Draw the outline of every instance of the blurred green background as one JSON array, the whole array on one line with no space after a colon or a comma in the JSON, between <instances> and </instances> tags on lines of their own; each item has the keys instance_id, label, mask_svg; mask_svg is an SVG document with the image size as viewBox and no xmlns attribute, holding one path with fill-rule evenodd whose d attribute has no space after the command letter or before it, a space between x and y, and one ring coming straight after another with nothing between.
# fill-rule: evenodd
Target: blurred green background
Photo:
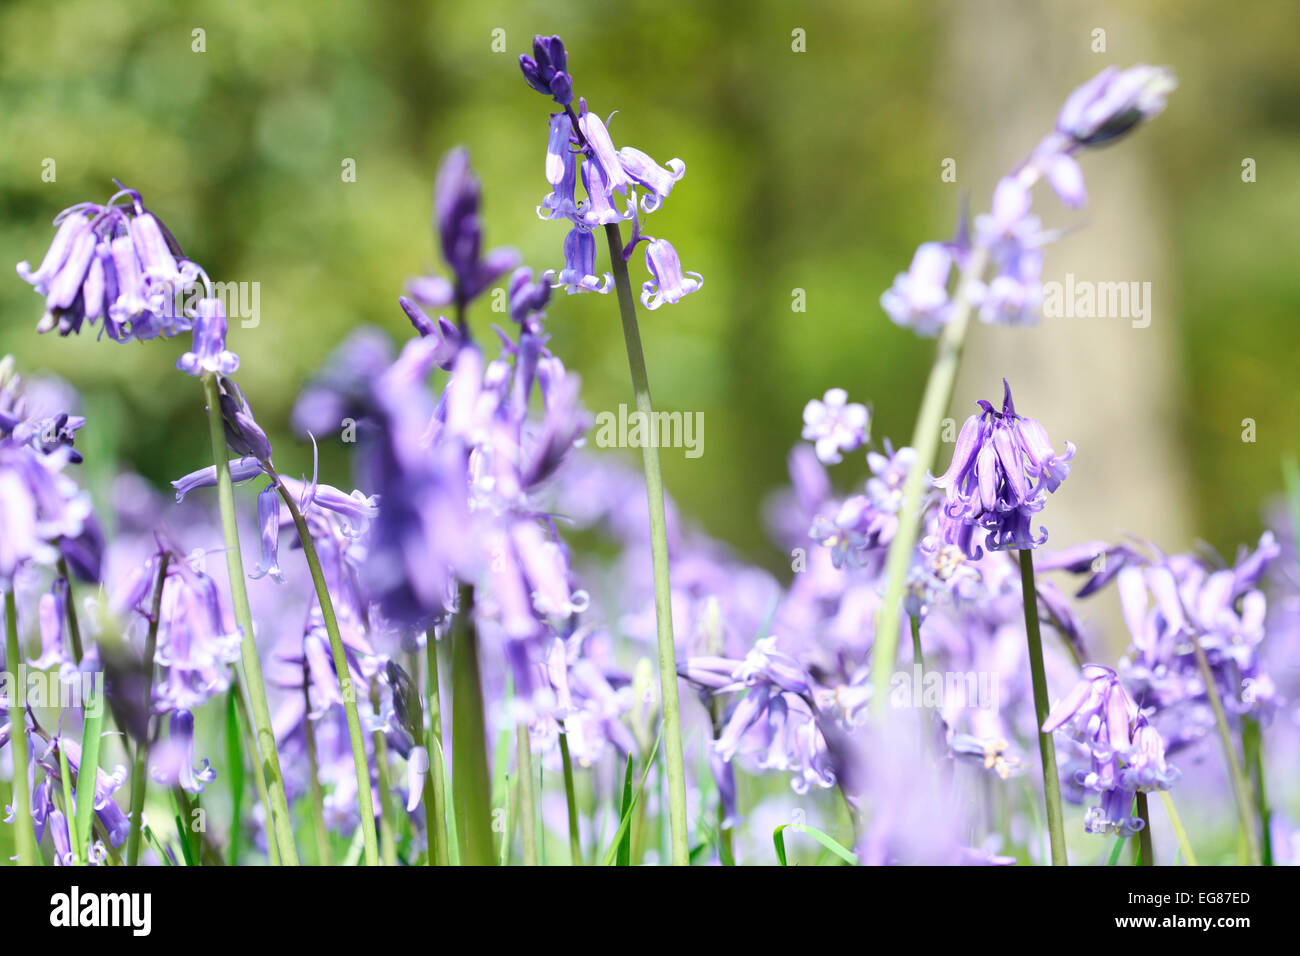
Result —
<instances>
[{"instance_id":1,"label":"blurred green background","mask_svg":"<svg viewBox=\"0 0 1300 956\"><path fill-rule=\"evenodd\" d=\"M277 462L290 473L310 467L310 450L287 434L287 416L300 385L354 325L373 322L404 340L411 332L395 301L408 277L439 268L429 220L432 176L443 151L465 143L483 182L488 245L516 245L535 269L559 267L564 227L535 218L542 194L548 102L525 87L515 62L538 30L564 35L576 88L601 115L619 109L613 134L659 159L684 158L688 173L646 229L669 239L706 286L677 306L641 316L652 383L659 407L705 412L705 456L665 455L668 487L688 515L756 561L779 567L760 520L762 498L782 483L805 401L838 384L875 407L875 434L906 443L933 347L887 321L877 299L922 240L949 236L962 192L983 209L995 178L1047 130L1066 93L1106 63L1168 63L1182 80L1166 114L1128 143L1085 160L1094 202L1081 217L1040 198L1049 225L1084 225L1054 252L1055 276L1070 268L1071 242L1117 242L1137 224L1160 260L1159 349L1161 412L1133 406L1169 438L1148 465L1180 486L1180 526L1227 552L1259 535L1261 504L1280 487L1280 458L1295 447L1300 415L1294 372L1300 346L1296 214L1300 209L1300 63L1294 53L1300 22L1295 3L1053 4L1050 10L996 2L751 3L567 2L210 2L12 0L0 8L0 263L0 352L14 352L25 371L52 370L83 390L92 422L116 423L119 462L161 483L202 465L207 441L198 386L173 368L188 340L122 347L89 334L68 341L33 333L42 304L11 268L44 255L55 213L78 200L107 200L114 176L137 189L213 279L261 283L261 326L233 329L229 345L243 357L239 378L276 444ZM560 295L549 310L553 350L584 377L586 404L597 412L631 399L614 297ZM1091 177L1121 163L1144 170L1138 204L1113 202ZM322 478L345 484L346 458L339 442L322 442ZM991 157L954 186L939 179L942 158ZM997 71L1014 79L993 101L981 102L982 76ZM1087 512L1073 521L1102 538L1121 530ZM1096 390L1125 391L1103 361L1094 374ZM1052 398L1085 416L1092 400L1086 392ZM483 337L497 320L484 303L471 318ZM1090 50L1091 28L1108 30L1108 51ZM1258 182L1241 182L1241 159L1256 159ZM1257 442L1241 442L1242 418L1257 420ZM1135 454L1090 446L1092 460ZM791 311L793 289L805 290L807 311ZM1160 476L1131 493L1161 496ZM41 180L45 159L56 160L56 182ZM792 51L793 30L804 30L806 53ZM355 160L356 183L340 176L346 159ZM980 384L1016 371L990 366ZM494 30L504 30L506 53L493 52ZM206 52L191 49L201 28Z\"/></svg>"}]
</instances>

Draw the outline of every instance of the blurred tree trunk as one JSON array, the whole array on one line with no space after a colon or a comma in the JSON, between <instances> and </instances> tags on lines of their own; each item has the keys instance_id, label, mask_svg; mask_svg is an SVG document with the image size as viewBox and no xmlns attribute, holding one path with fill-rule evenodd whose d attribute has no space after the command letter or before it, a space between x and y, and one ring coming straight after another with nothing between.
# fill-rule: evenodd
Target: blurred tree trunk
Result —
<instances>
[{"instance_id":1,"label":"blurred tree trunk","mask_svg":"<svg viewBox=\"0 0 1300 956\"><path fill-rule=\"evenodd\" d=\"M1018 410L1041 420L1059 449L1067 438L1078 446L1074 472L1045 513L1050 548L1131 534L1156 541L1166 550L1189 546L1184 452L1177 435L1173 406L1177 393L1175 298L1165 256L1167 225L1157 180L1139 130L1129 141L1081 157L1090 197L1086 209L1067 210L1044 185L1036 193L1035 209L1048 227L1081 227L1048 248L1043 280L1064 282L1068 272L1078 281L1150 283L1149 327L1135 328L1133 319L1051 317L1032 330L973 325L952 411L960 423L978 398L1000 399L1003 375L1011 382ZM987 209L993 185L1051 126L1067 92L1110 63L1125 66L1143 59L1143 29L1127 8L1094 9L1017 3L1010 0L977 0L947 4L950 38L943 99L958 104L966 125L953 148L958 164L958 188L969 192L972 211ZM1113 601L1100 608L1088 608L1090 618L1104 618L1112 651L1126 642ZM1105 29L1107 52L1092 52L1094 29Z\"/></svg>"}]
</instances>

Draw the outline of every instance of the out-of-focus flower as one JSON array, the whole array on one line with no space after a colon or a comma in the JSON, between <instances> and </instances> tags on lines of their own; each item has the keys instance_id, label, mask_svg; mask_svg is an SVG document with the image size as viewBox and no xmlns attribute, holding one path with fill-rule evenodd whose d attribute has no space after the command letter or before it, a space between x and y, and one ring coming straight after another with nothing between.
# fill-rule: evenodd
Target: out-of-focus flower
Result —
<instances>
[{"instance_id":1,"label":"out-of-focus flower","mask_svg":"<svg viewBox=\"0 0 1300 956\"><path fill-rule=\"evenodd\" d=\"M434 224L441 241L443 256L453 276L452 282L440 277L427 277L413 280L407 285L410 295L422 304L433 307L456 306L461 309L484 291L501 276L515 267L519 261L519 254L511 248L499 248L482 255L482 226L480 216L480 184L469 164L469 154L464 148L458 148L448 153L439 168L434 191Z\"/></svg>"},{"instance_id":2,"label":"out-of-focus flower","mask_svg":"<svg viewBox=\"0 0 1300 956\"><path fill-rule=\"evenodd\" d=\"M1113 142L1133 130L1138 125L1160 114L1165 108L1167 95L1178 87L1176 79L1167 68L1140 64L1123 70L1111 65L1071 93L1057 119L1056 128L1080 146L1091 147Z\"/></svg>"},{"instance_id":3,"label":"out-of-focus flower","mask_svg":"<svg viewBox=\"0 0 1300 956\"><path fill-rule=\"evenodd\" d=\"M822 400L811 399L804 408L802 438L814 442L818 458L825 464L834 464L842 461L842 452L852 451L862 446L869 439L870 415L866 406L856 403L849 403L847 391L841 388L832 388L826 392Z\"/></svg>"}]
</instances>

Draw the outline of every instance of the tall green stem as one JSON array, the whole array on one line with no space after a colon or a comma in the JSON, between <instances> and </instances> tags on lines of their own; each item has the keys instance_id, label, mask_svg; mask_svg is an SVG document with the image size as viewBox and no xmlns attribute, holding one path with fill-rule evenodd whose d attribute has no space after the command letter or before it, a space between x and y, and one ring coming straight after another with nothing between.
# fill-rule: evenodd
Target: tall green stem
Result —
<instances>
[{"instance_id":1,"label":"tall green stem","mask_svg":"<svg viewBox=\"0 0 1300 956\"><path fill-rule=\"evenodd\" d=\"M452 710L453 802L462 865L495 866L490 798L492 790L486 746L486 733L476 630L473 623L473 588L462 584L459 593L458 610L452 633Z\"/></svg>"},{"instance_id":2,"label":"tall green stem","mask_svg":"<svg viewBox=\"0 0 1300 956\"><path fill-rule=\"evenodd\" d=\"M1222 744L1238 810L1240 826L1245 840L1250 864L1258 866L1262 862L1257 831L1253 817L1249 783L1245 776L1213 673L1197 635L1191 634L1191 642Z\"/></svg>"},{"instance_id":3,"label":"tall green stem","mask_svg":"<svg viewBox=\"0 0 1300 956\"><path fill-rule=\"evenodd\" d=\"M375 751L378 786L376 801L379 820L379 834L382 859L385 866L397 866L397 861L394 825L391 816L390 798L391 786L388 769L388 755L386 739L382 727L373 731L373 743ZM378 681L372 677L370 689L373 712L377 719L381 716Z\"/></svg>"},{"instance_id":4,"label":"tall green stem","mask_svg":"<svg viewBox=\"0 0 1300 956\"><path fill-rule=\"evenodd\" d=\"M1242 723L1243 749L1247 768L1253 787L1257 820L1259 827L1261 846L1261 865L1269 866L1273 865L1273 856L1269 807L1262 751L1263 743L1262 729L1259 721L1252 717L1244 717Z\"/></svg>"},{"instance_id":5,"label":"tall green stem","mask_svg":"<svg viewBox=\"0 0 1300 956\"><path fill-rule=\"evenodd\" d=\"M1028 642L1028 651L1045 793L1046 809L1053 865L1063 866L1068 864L1063 822L1059 774L1052 735L1041 731L1049 712L1049 701L1045 673L1032 555L1032 551L1023 548L1019 553L1021 570L1023 602Z\"/></svg>"},{"instance_id":6,"label":"tall green stem","mask_svg":"<svg viewBox=\"0 0 1300 956\"><path fill-rule=\"evenodd\" d=\"M576 866L583 865L575 782L570 751L564 726L562 721L560 725L559 743L565 792L571 865Z\"/></svg>"},{"instance_id":7,"label":"tall green stem","mask_svg":"<svg viewBox=\"0 0 1300 956\"><path fill-rule=\"evenodd\" d=\"M429 628L426 635L427 698L429 717L427 749L429 766L424 782L424 797L428 848L426 856L428 865L447 866L449 862L448 834L446 828L446 792L441 755L443 738L439 676L437 639L433 628Z\"/></svg>"},{"instance_id":8,"label":"tall green stem","mask_svg":"<svg viewBox=\"0 0 1300 956\"><path fill-rule=\"evenodd\" d=\"M367 866L379 865L380 860L373 799L363 731L357 705L355 689L332 601L311 533L296 501L283 482L276 480L277 489L294 522L313 581L329 640L346 716L358 789L358 806Z\"/></svg>"},{"instance_id":9,"label":"tall green stem","mask_svg":"<svg viewBox=\"0 0 1300 956\"><path fill-rule=\"evenodd\" d=\"M1151 823L1147 793L1139 790L1136 794L1136 802L1137 814L1144 824L1138 834L1142 866L1154 866L1155 862L1151 828Z\"/></svg>"},{"instance_id":10,"label":"tall green stem","mask_svg":"<svg viewBox=\"0 0 1300 956\"><path fill-rule=\"evenodd\" d=\"M241 555L232 481L230 475L216 376L208 373L203 379L209 422L212 453L218 481L218 495L232 603L236 621L242 630L241 655L258 756L258 772L264 776L268 801L267 812L281 862L286 865L298 865L298 859L284 786L255 638Z\"/></svg>"},{"instance_id":11,"label":"tall green stem","mask_svg":"<svg viewBox=\"0 0 1300 956\"><path fill-rule=\"evenodd\" d=\"M67 584L67 590L65 596L65 613L74 662L80 665L83 655L80 631L73 590L72 581L65 558L60 557L57 563L57 571Z\"/></svg>"},{"instance_id":12,"label":"tall green stem","mask_svg":"<svg viewBox=\"0 0 1300 956\"><path fill-rule=\"evenodd\" d=\"M303 720L305 743L310 777L309 786L315 843L316 843L317 865L325 867L330 866L330 841L324 815L324 797L320 779L318 752L313 722L310 716L312 709L310 698L310 673L305 654L302 666L304 716Z\"/></svg>"},{"instance_id":13,"label":"tall green stem","mask_svg":"<svg viewBox=\"0 0 1300 956\"><path fill-rule=\"evenodd\" d=\"M517 728L517 760L518 812L520 823L524 866L536 866L538 862L536 840L536 800L532 769L530 732L527 724L521 722Z\"/></svg>"},{"instance_id":14,"label":"tall green stem","mask_svg":"<svg viewBox=\"0 0 1300 956\"><path fill-rule=\"evenodd\" d=\"M22 668L18 635L16 604L14 594L12 590L5 592L6 664L12 671L12 680L9 687L8 715L10 723L13 771L13 797L15 841L19 865L40 865L30 809L28 766L29 755L26 728L26 708L22 683L19 677Z\"/></svg>"},{"instance_id":15,"label":"tall green stem","mask_svg":"<svg viewBox=\"0 0 1300 956\"><path fill-rule=\"evenodd\" d=\"M873 681L873 710L879 716L887 705L889 686L896 660L905 587L919 528L920 509L928 471L932 468L940 439L941 424L949 405L972 309L969 286L983 274L987 260L987 251L977 247L958 281L952 316L941 334L915 426L912 445L916 455L905 481L897 531L889 549L886 566L886 588L877 618L871 670Z\"/></svg>"},{"instance_id":16,"label":"tall green stem","mask_svg":"<svg viewBox=\"0 0 1300 956\"><path fill-rule=\"evenodd\" d=\"M130 806L131 812L127 851L127 865L134 866L138 864L143 825L143 811L147 788L147 762L150 744L150 726L152 710L152 688L154 675L157 638L160 622L163 592L171 556L169 552L163 551L159 558L159 566L156 587L153 595L143 663L144 671L143 699L145 719L143 735L135 747Z\"/></svg>"},{"instance_id":17,"label":"tall green stem","mask_svg":"<svg viewBox=\"0 0 1300 956\"><path fill-rule=\"evenodd\" d=\"M685 774L672 616L663 480L656 442L644 441L641 448L647 490L657 629L658 658L664 726L663 746L667 765L669 813L673 865L689 865ZM616 286L637 411L647 423L653 422L653 408L632 290L627 268L622 255L623 246L618 223L612 223L605 226L612 269Z\"/></svg>"}]
</instances>

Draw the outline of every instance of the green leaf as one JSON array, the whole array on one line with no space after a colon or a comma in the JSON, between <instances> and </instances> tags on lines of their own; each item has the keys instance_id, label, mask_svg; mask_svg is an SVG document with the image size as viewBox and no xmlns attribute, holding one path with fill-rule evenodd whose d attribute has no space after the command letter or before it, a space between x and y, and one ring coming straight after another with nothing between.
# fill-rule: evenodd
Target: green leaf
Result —
<instances>
[{"instance_id":1,"label":"green leaf","mask_svg":"<svg viewBox=\"0 0 1300 956\"><path fill-rule=\"evenodd\" d=\"M454 801L450 799L444 799L448 848L448 864L452 866L460 866L460 855L456 815ZM435 758L442 767L444 781L450 777L450 773L441 744L436 736L432 736L431 741L434 752L431 756L431 763Z\"/></svg>"},{"instance_id":2,"label":"green leaf","mask_svg":"<svg viewBox=\"0 0 1300 956\"><path fill-rule=\"evenodd\" d=\"M784 831L788 829L804 833L818 841L821 845L841 859L848 865L855 866L859 863L857 856L827 834L813 827L801 824L790 823L778 826L773 833L773 840L780 866L788 866L784 836Z\"/></svg>"},{"instance_id":3,"label":"green leaf","mask_svg":"<svg viewBox=\"0 0 1300 956\"><path fill-rule=\"evenodd\" d=\"M1108 866L1116 866L1126 841L1126 838L1121 836L1117 838L1108 862Z\"/></svg>"},{"instance_id":4,"label":"green leaf","mask_svg":"<svg viewBox=\"0 0 1300 956\"><path fill-rule=\"evenodd\" d=\"M633 758L629 752L626 765L624 782L620 807L620 820L626 817L630 817L633 803ZM631 866L631 828L628 827L619 841L616 859L616 866Z\"/></svg>"},{"instance_id":5,"label":"green leaf","mask_svg":"<svg viewBox=\"0 0 1300 956\"><path fill-rule=\"evenodd\" d=\"M242 832L242 815L245 786L245 764L235 691L232 689L227 695L225 727L225 743L227 763L227 774L231 795L231 823L229 857L229 865L234 866L238 865Z\"/></svg>"},{"instance_id":6,"label":"green leaf","mask_svg":"<svg viewBox=\"0 0 1300 956\"><path fill-rule=\"evenodd\" d=\"M621 815L620 824L614 836L614 841L602 860L602 866L613 866L617 858L619 848L625 834L630 832L630 826L632 815L642 795L650 770L654 765L660 742L662 738L662 724L653 746L640 780L630 804Z\"/></svg>"}]
</instances>

